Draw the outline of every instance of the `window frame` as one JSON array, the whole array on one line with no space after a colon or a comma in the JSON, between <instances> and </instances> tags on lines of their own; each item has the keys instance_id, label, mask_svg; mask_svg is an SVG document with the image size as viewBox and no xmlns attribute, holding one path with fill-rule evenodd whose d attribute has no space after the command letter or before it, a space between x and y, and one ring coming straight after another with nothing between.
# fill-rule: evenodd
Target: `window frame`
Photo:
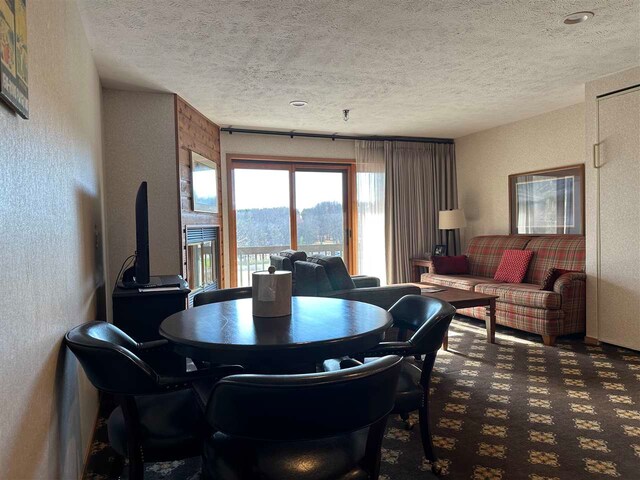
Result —
<instances>
[{"instance_id":1,"label":"window frame","mask_svg":"<svg viewBox=\"0 0 640 480\"><path fill-rule=\"evenodd\" d=\"M237 240L234 180L234 170L239 169L252 169L287 170L289 174L289 196L291 247L297 249L297 232L295 194L295 171L315 171L319 172L340 171L344 172L343 181L343 214L345 219L344 248L345 254L344 261L350 273L355 275L357 267L357 216L355 159L304 157L274 156L235 154L226 154L227 195L228 199L227 206L229 229L229 262L230 270L229 279L231 287L236 287L238 282L237 273Z\"/></svg>"}]
</instances>

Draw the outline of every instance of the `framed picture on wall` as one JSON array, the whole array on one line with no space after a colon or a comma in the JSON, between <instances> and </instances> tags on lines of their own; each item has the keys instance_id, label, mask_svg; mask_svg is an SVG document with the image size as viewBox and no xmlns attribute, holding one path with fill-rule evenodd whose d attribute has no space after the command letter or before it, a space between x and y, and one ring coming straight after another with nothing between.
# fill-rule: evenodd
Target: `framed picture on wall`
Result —
<instances>
[{"instance_id":1,"label":"framed picture on wall","mask_svg":"<svg viewBox=\"0 0 640 480\"><path fill-rule=\"evenodd\" d=\"M192 151L191 153L192 183L192 209L197 212L218 213L218 196L217 173L217 167L216 163Z\"/></svg>"},{"instance_id":2,"label":"framed picture on wall","mask_svg":"<svg viewBox=\"0 0 640 480\"><path fill-rule=\"evenodd\" d=\"M0 98L21 116L26 119L29 117L28 66L26 0L0 0Z\"/></svg>"},{"instance_id":3,"label":"framed picture on wall","mask_svg":"<svg viewBox=\"0 0 640 480\"><path fill-rule=\"evenodd\" d=\"M436 256L446 256L447 254L447 245L439 244L434 246L433 254L431 255Z\"/></svg>"},{"instance_id":4,"label":"framed picture on wall","mask_svg":"<svg viewBox=\"0 0 640 480\"><path fill-rule=\"evenodd\" d=\"M512 234L534 234L538 235L551 234L584 234L584 164L509 175L510 230Z\"/></svg>"}]
</instances>

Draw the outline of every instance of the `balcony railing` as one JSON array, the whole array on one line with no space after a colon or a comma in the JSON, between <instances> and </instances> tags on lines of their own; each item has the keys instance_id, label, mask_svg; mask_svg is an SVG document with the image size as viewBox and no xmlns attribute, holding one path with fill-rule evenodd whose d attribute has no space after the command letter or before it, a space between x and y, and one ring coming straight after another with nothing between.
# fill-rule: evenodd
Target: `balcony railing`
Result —
<instances>
[{"instance_id":1,"label":"balcony railing","mask_svg":"<svg viewBox=\"0 0 640 480\"><path fill-rule=\"evenodd\" d=\"M246 247L238 247L237 252L237 272L238 286L251 286L251 274L256 271L265 270L270 266L270 256L291 247L286 245L284 246ZM343 244L339 243L332 243L329 244L298 245L298 250L304 251L309 255L343 256Z\"/></svg>"}]
</instances>

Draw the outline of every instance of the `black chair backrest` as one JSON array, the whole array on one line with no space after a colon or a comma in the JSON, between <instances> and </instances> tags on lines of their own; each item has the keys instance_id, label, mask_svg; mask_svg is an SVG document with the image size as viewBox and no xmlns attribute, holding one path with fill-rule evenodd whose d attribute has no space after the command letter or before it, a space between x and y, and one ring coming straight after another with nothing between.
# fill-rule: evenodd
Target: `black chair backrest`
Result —
<instances>
[{"instance_id":1,"label":"black chair backrest","mask_svg":"<svg viewBox=\"0 0 640 480\"><path fill-rule=\"evenodd\" d=\"M157 383L158 375L150 366L136 355L137 343L123 331L108 322L90 322L77 326L65 334L65 343L80 362L88 378L97 389L114 394L131 395L138 395L158 392L159 388Z\"/></svg>"},{"instance_id":2,"label":"black chair backrest","mask_svg":"<svg viewBox=\"0 0 640 480\"><path fill-rule=\"evenodd\" d=\"M434 298L417 295L406 295L395 303L389 310L394 320L394 327L415 331L409 341L417 353L428 354L437 352L440 348L451 321L456 311L454 307L448 303Z\"/></svg>"},{"instance_id":3,"label":"black chair backrest","mask_svg":"<svg viewBox=\"0 0 640 480\"><path fill-rule=\"evenodd\" d=\"M362 429L386 417L393 408L396 386L401 366L401 356L386 356L364 365L340 371L292 375L237 375L228 377L220 381L213 390L206 412L207 419L211 426L227 435L262 440L287 440L291 441L336 436Z\"/></svg>"},{"instance_id":4,"label":"black chair backrest","mask_svg":"<svg viewBox=\"0 0 640 480\"><path fill-rule=\"evenodd\" d=\"M193 303L194 307L213 303L246 298L252 298L252 287L240 287L236 288L214 290L197 294L193 299Z\"/></svg>"},{"instance_id":5,"label":"black chair backrest","mask_svg":"<svg viewBox=\"0 0 640 480\"><path fill-rule=\"evenodd\" d=\"M294 267L290 259L290 258L279 255L273 254L270 257L270 265L276 268L276 270L283 270L287 271L294 272Z\"/></svg>"}]
</instances>

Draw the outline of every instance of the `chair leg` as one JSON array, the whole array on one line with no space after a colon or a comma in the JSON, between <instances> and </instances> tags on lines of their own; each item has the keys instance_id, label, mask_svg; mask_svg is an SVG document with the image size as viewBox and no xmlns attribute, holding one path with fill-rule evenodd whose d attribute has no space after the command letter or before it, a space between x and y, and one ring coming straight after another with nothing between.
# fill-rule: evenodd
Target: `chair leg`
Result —
<instances>
[{"instance_id":1,"label":"chair leg","mask_svg":"<svg viewBox=\"0 0 640 480\"><path fill-rule=\"evenodd\" d=\"M406 412L403 412L399 414L401 418L405 425L406 430L412 430L414 426L414 424L410 419L410 414Z\"/></svg>"},{"instance_id":2,"label":"chair leg","mask_svg":"<svg viewBox=\"0 0 640 480\"><path fill-rule=\"evenodd\" d=\"M431 433L430 431L428 407L425 404L418 409L419 417L419 421L421 437L424 452L426 459L430 461L433 465L437 459L434 450Z\"/></svg>"},{"instance_id":3,"label":"chair leg","mask_svg":"<svg viewBox=\"0 0 640 480\"><path fill-rule=\"evenodd\" d=\"M437 465L437 457L434 449L429 422L429 393L427 388L424 392L421 406L418 410L421 439L423 447L425 458L430 462L433 473L438 474L442 473L439 465Z\"/></svg>"},{"instance_id":4,"label":"chair leg","mask_svg":"<svg viewBox=\"0 0 640 480\"><path fill-rule=\"evenodd\" d=\"M128 470L129 480L142 480L144 476L144 459L141 445L139 423L139 419L137 405L133 396L120 396L119 401L122 410L124 419L127 438Z\"/></svg>"},{"instance_id":5,"label":"chair leg","mask_svg":"<svg viewBox=\"0 0 640 480\"><path fill-rule=\"evenodd\" d=\"M129 451L128 460L129 463L128 468L128 476L129 480L143 480L144 476L144 464L142 455L140 450L138 447L137 451Z\"/></svg>"}]
</instances>

